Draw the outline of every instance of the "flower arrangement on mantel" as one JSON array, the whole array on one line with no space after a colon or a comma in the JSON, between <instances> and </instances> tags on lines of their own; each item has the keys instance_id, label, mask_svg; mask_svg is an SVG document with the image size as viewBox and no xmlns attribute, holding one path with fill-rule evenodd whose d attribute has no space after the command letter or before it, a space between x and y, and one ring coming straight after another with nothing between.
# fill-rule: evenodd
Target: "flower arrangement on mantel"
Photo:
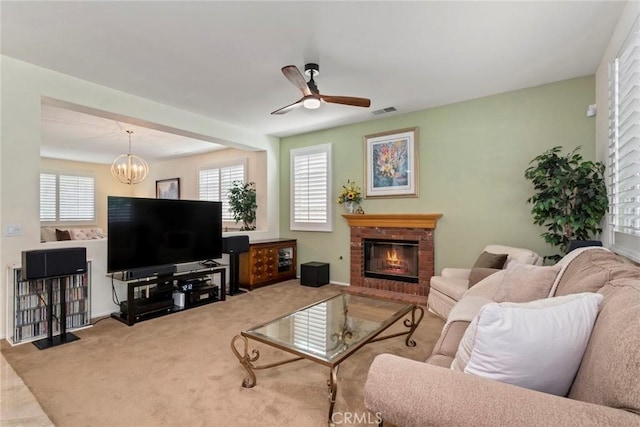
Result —
<instances>
[{"instance_id":1,"label":"flower arrangement on mantel","mask_svg":"<svg viewBox=\"0 0 640 427\"><path fill-rule=\"evenodd\" d=\"M354 213L358 205L362 200L362 190L354 181L348 180L346 185L342 185L342 190L340 194L337 199L337 204L344 204L347 209L350 213Z\"/></svg>"}]
</instances>

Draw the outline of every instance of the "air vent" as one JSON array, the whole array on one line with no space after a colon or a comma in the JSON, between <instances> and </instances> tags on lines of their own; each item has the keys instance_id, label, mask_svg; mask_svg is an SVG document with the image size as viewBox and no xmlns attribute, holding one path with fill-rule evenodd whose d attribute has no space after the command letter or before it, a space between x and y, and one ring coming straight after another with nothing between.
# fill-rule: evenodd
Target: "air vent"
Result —
<instances>
[{"instance_id":1,"label":"air vent","mask_svg":"<svg viewBox=\"0 0 640 427\"><path fill-rule=\"evenodd\" d=\"M385 108L373 111L370 113L374 116L377 116L390 113L397 111L398 110L394 107L387 107Z\"/></svg>"}]
</instances>

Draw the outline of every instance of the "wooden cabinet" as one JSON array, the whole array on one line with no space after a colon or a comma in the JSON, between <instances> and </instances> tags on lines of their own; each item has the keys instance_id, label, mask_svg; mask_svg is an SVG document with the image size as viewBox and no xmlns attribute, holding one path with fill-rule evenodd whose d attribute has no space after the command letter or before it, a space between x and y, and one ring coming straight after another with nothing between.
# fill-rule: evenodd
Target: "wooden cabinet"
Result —
<instances>
[{"instance_id":1,"label":"wooden cabinet","mask_svg":"<svg viewBox=\"0 0 640 427\"><path fill-rule=\"evenodd\" d=\"M274 239L270 240L255 241L250 243L248 252L240 254L240 265L239 286L251 290L254 288L278 282L296 278L296 239Z\"/></svg>"}]
</instances>

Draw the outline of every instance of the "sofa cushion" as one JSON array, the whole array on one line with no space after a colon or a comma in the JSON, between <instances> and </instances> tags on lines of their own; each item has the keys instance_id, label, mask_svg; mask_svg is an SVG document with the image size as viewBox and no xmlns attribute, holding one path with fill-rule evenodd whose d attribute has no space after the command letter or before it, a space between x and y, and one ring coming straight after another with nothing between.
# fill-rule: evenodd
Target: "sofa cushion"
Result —
<instances>
[{"instance_id":1,"label":"sofa cushion","mask_svg":"<svg viewBox=\"0 0 640 427\"><path fill-rule=\"evenodd\" d=\"M455 301L459 301L463 295L468 289L468 280L462 279L446 278L442 276L433 276L430 281L430 285L431 289L435 290L455 300Z\"/></svg>"},{"instance_id":2,"label":"sofa cushion","mask_svg":"<svg viewBox=\"0 0 640 427\"><path fill-rule=\"evenodd\" d=\"M607 283L599 291L604 297L601 309L594 327L580 367L568 397L596 404L623 409L640 414L640 376L637 372L640 368L640 353L639 349L640 337L640 281L636 279L618 279Z\"/></svg>"},{"instance_id":3,"label":"sofa cushion","mask_svg":"<svg viewBox=\"0 0 640 427\"><path fill-rule=\"evenodd\" d=\"M54 227L41 227L41 242L48 242L57 241L56 230Z\"/></svg>"},{"instance_id":4,"label":"sofa cushion","mask_svg":"<svg viewBox=\"0 0 640 427\"><path fill-rule=\"evenodd\" d=\"M495 302L527 302L549 297L551 289L556 277L562 266L538 266L526 264L512 263L506 270L499 289L495 297Z\"/></svg>"},{"instance_id":5,"label":"sofa cushion","mask_svg":"<svg viewBox=\"0 0 640 427\"><path fill-rule=\"evenodd\" d=\"M106 237L105 236L101 228L73 228L69 230L70 234L72 240L92 240L102 238Z\"/></svg>"},{"instance_id":6,"label":"sofa cushion","mask_svg":"<svg viewBox=\"0 0 640 427\"><path fill-rule=\"evenodd\" d=\"M509 246L492 244L485 247L484 250L491 253L504 253L508 254L507 265L512 262L516 262L526 264L542 264L542 258L535 252L529 249Z\"/></svg>"},{"instance_id":7,"label":"sofa cushion","mask_svg":"<svg viewBox=\"0 0 640 427\"><path fill-rule=\"evenodd\" d=\"M620 278L631 277L640 279L640 269L624 262L620 257L605 249L596 247L586 248L567 264L561 276L553 295L559 296L583 292L596 292L608 281ZM569 257L574 253L572 252L566 256Z\"/></svg>"},{"instance_id":8,"label":"sofa cushion","mask_svg":"<svg viewBox=\"0 0 640 427\"><path fill-rule=\"evenodd\" d=\"M69 230L63 230L57 229L55 230L56 236L56 240L59 241L64 241L71 240L71 238Z\"/></svg>"},{"instance_id":9,"label":"sofa cushion","mask_svg":"<svg viewBox=\"0 0 640 427\"><path fill-rule=\"evenodd\" d=\"M482 268L478 267L476 268L472 268L469 275L468 288L472 287L476 284L490 275L495 273L501 271L501 269L493 268Z\"/></svg>"},{"instance_id":10,"label":"sofa cushion","mask_svg":"<svg viewBox=\"0 0 640 427\"><path fill-rule=\"evenodd\" d=\"M472 268L490 268L501 269L503 268L508 256L506 253L500 254L491 253L484 250L477 259L474 264Z\"/></svg>"},{"instance_id":11,"label":"sofa cushion","mask_svg":"<svg viewBox=\"0 0 640 427\"><path fill-rule=\"evenodd\" d=\"M563 396L568 392L578 369L603 297L599 294L584 293L555 298L547 298L522 304L512 303L493 303L483 306L466 331L451 366L451 370L459 370L476 375L540 391Z\"/></svg>"},{"instance_id":12,"label":"sofa cushion","mask_svg":"<svg viewBox=\"0 0 640 427\"><path fill-rule=\"evenodd\" d=\"M488 276L479 282L465 293L464 297L472 295L475 296L479 296L490 299L495 301L495 297L500 290L502 283L504 278L507 273L507 270L500 270L494 274Z\"/></svg>"}]
</instances>

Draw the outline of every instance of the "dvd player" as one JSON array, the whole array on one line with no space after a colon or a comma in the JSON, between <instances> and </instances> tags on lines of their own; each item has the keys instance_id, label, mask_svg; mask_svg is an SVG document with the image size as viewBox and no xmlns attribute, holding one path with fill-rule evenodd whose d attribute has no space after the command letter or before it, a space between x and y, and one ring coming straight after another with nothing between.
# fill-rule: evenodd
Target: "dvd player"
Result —
<instances>
[{"instance_id":1,"label":"dvd player","mask_svg":"<svg viewBox=\"0 0 640 427\"><path fill-rule=\"evenodd\" d=\"M155 312L169 310L173 309L174 304L172 297L169 299L165 299L158 301L149 301L145 299L137 299L135 302L135 313L136 317L144 316ZM123 301L120 303L121 315L125 317L128 315L129 306L128 301Z\"/></svg>"}]
</instances>

